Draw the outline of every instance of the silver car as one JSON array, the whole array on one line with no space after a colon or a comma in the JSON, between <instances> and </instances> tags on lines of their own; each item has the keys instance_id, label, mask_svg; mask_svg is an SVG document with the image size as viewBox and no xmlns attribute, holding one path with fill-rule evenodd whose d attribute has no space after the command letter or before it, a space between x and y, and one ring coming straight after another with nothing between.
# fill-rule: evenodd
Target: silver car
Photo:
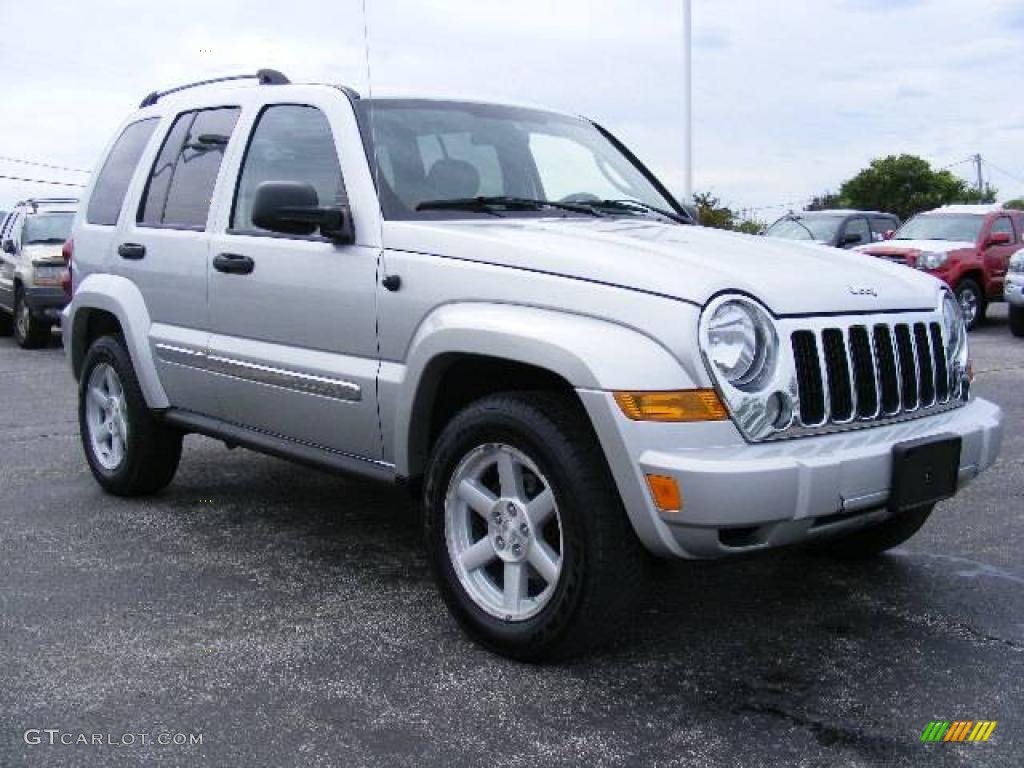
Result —
<instances>
[{"instance_id":1,"label":"silver car","mask_svg":"<svg viewBox=\"0 0 1024 768\"><path fill-rule=\"evenodd\" d=\"M655 176L606 129L585 119L522 107L421 99L364 99L346 87L292 84L279 72L261 71L256 86L215 84L150 94L114 138L85 196L74 225L74 296L63 323L66 349L78 386L81 436L89 466L103 489L126 497L158 492L171 482L181 457L182 434L193 432L323 468L406 485L422 499L426 548L442 594L455 618L479 642L510 657L535 660L569 656L609 636L643 590L649 557L716 558L800 543L841 558L877 555L914 535L937 502L950 497L993 463L1000 447L1002 413L971 392L968 342L960 307L942 283L916 270L818 246L717 232L696 227Z\"/></svg>"}]
</instances>

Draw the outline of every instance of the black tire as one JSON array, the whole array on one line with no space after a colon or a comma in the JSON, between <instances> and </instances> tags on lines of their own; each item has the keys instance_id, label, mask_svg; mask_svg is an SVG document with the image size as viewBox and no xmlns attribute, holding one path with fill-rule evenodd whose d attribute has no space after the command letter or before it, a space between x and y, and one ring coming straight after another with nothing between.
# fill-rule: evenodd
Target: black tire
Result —
<instances>
[{"instance_id":1,"label":"black tire","mask_svg":"<svg viewBox=\"0 0 1024 768\"><path fill-rule=\"evenodd\" d=\"M36 349L46 346L50 341L52 325L34 318L25 303L22 291L19 288L15 295L13 322L14 322L14 336L17 343L24 349Z\"/></svg>"},{"instance_id":2,"label":"black tire","mask_svg":"<svg viewBox=\"0 0 1024 768\"><path fill-rule=\"evenodd\" d=\"M632 530L596 437L581 407L572 398L548 392L521 392L492 395L466 406L444 429L432 451L424 491L426 548L442 595L451 613L473 639L496 653L521 661L538 662L569 658L599 645L621 628L620 618L635 608L648 574L649 556ZM555 498L562 534L562 567L547 603L535 616L511 623L487 612L474 601L460 581L448 551L445 504L451 478L462 460L481 446L497 443L511 446L533 461L548 481Z\"/></svg>"},{"instance_id":3,"label":"black tire","mask_svg":"<svg viewBox=\"0 0 1024 768\"><path fill-rule=\"evenodd\" d=\"M903 543L916 534L928 519L934 509L934 505L929 505L898 514L880 523L837 538L823 540L808 547L815 554L841 559L868 559L879 555Z\"/></svg>"},{"instance_id":4,"label":"black tire","mask_svg":"<svg viewBox=\"0 0 1024 768\"><path fill-rule=\"evenodd\" d=\"M104 336L95 341L89 349L83 362L79 387L79 415L80 433L86 457L95 479L108 492L115 495L129 497L153 494L163 489L172 481L179 463L182 447L182 433L161 423L147 407L122 336ZM94 369L103 363L113 368L119 378L124 396L127 430L123 458L115 468L107 468L95 452L90 435L86 412L87 389Z\"/></svg>"},{"instance_id":5,"label":"black tire","mask_svg":"<svg viewBox=\"0 0 1024 768\"><path fill-rule=\"evenodd\" d=\"M1024 337L1024 307L1011 305L1009 307L1009 322L1011 333L1017 337Z\"/></svg>"},{"instance_id":6,"label":"black tire","mask_svg":"<svg viewBox=\"0 0 1024 768\"><path fill-rule=\"evenodd\" d=\"M966 278L958 283L954 292L962 307L967 295L972 296L976 310L973 317L969 318L964 314L968 331L976 329L984 320L987 310L987 300L981 287L974 279Z\"/></svg>"}]
</instances>

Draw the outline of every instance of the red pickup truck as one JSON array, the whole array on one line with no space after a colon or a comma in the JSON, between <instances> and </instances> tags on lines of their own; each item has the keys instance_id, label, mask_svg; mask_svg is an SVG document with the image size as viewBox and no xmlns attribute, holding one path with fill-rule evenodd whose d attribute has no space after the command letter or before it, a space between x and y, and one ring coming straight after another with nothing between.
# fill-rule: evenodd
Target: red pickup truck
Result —
<instances>
[{"instance_id":1,"label":"red pickup truck","mask_svg":"<svg viewBox=\"0 0 1024 768\"><path fill-rule=\"evenodd\" d=\"M1024 246L1024 212L983 205L954 205L919 214L910 219L887 241L864 246L857 250L926 271L947 283L957 295L969 328L973 328L983 320L989 302L1003 300L1003 287L1010 257Z\"/></svg>"}]
</instances>

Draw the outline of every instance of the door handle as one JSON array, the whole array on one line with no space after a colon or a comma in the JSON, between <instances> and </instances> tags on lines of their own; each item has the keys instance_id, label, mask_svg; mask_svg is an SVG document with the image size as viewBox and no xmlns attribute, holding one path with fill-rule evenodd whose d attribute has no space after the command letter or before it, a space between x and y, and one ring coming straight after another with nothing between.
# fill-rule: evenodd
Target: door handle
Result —
<instances>
[{"instance_id":1,"label":"door handle","mask_svg":"<svg viewBox=\"0 0 1024 768\"><path fill-rule=\"evenodd\" d=\"M213 262L213 266L217 271L228 274L249 274L254 271L255 263L252 258L244 255L231 253L221 253L214 257Z\"/></svg>"},{"instance_id":2,"label":"door handle","mask_svg":"<svg viewBox=\"0 0 1024 768\"><path fill-rule=\"evenodd\" d=\"M146 249L144 245L135 243L124 243L118 246L118 254L123 258L129 260L139 260L144 258L146 253Z\"/></svg>"}]
</instances>

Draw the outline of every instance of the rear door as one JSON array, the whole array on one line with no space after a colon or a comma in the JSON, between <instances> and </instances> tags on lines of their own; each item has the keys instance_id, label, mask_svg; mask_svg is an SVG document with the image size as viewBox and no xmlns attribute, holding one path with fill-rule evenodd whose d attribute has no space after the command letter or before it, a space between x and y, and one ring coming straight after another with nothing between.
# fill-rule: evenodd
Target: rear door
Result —
<instances>
[{"instance_id":1,"label":"rear door","mask_svg":"<svg viewBox=\"0 0 1024 768\"><path fill-rule=\"evenodd\" d=\"M14 279L16 272L16 254L10 254L0 248L0 308L13 313ZM17 210L7 215L0 228L0 245L10 240L16 247L15 236L16 229L20 231L20 223L23 218Z\"/></svg>"},{"instance_id":2,"label":"rear door","mask_svg":"<svg viewBox=\"0 0 1024 768\"><path fill-rule=\"evenodd\" d=\"M227 421L352 456L377 460L381 455L376 379L379 364L376 331L376 289L380 250L367 224L375 219L352 203L358 242L341 246L317 234L306 236L276 234L254 226L251 207L257 187L265 181L291 181L311 184L323 206L347 201L346 179L365 172L365 159L353 112L339 91L293 91L294 102L264 104L252 114L247 146L240 160L234 198L223 202L222 220L213 236L210 257L210 358L220 369L220 417ZM221 253L251 263L251 272L220 271L214 262Z\"/></svg>"},{"instance_id":3,"label":"rear door","mask_svg":"<svg viewBox=\"0 0 1024 768\"><path fill-rule=\"evenodd\" d=\"M241 110L236 105L183 112L173 118L150 170L137 207L126 215L112 260L112 271L131 279L141 291L151 318L149 336L161 381L172 406L206 414L215 412L215 396L208 369L193 363L205 354L209 332L207 305L207 265L209 250L207 221L222 162Z\"/></svg>"}]
</instances>

